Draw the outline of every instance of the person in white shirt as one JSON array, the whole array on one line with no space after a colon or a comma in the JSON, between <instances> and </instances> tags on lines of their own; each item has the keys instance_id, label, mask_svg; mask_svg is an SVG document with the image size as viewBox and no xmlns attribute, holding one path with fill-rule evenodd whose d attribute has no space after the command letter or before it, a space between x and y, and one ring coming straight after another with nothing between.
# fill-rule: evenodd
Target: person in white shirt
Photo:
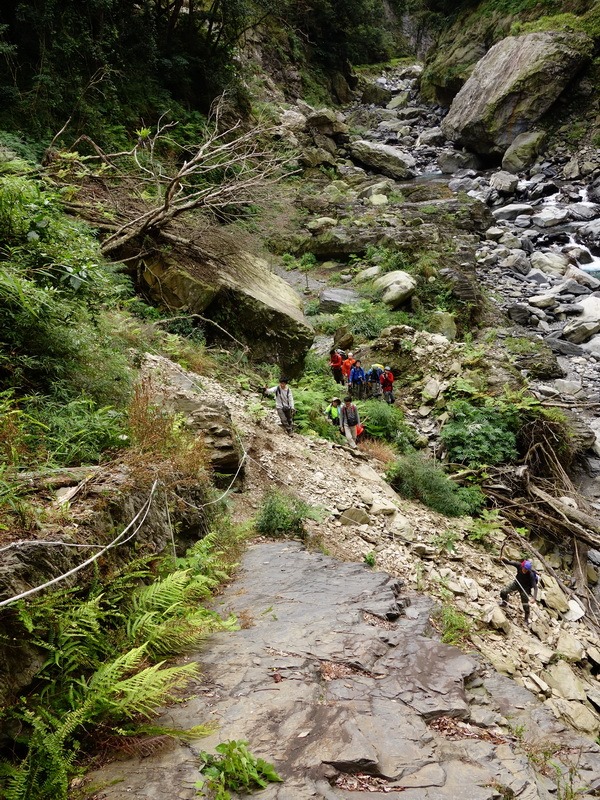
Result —
<instances>
[{"instance_id":1,"label":"person in white shirt","mask_svg":"<svg viewBox=\"0 0 600 800\"><path fill-rule=\"evenodd\" d=\"M274 395L276 403L276 409L282 425L287 434L291 435L293 430L293 419L295 412L295 407L292 392L285 377L280 377L279 384L273 387L264 389L265 394Z\"/></svg>"}]
</instances>

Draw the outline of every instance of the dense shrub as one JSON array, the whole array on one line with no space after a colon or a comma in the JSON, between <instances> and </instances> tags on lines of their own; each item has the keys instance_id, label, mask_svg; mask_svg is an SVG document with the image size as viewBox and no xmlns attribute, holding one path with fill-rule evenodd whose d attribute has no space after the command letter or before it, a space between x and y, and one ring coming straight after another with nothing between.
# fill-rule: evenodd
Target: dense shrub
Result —
<instances>
[{"instance_id":1,"label":"dense shrub","mask_svg":"<svg viewBox=\"0 0 600 800\"><path fill-rule=\"evenodd\" d=\"M405 452L410 449L415 437L413 431L405 422L402 410L392 405L385 403L380 400L373 399L358 404L361 417L367 435L376 439L382 439L396 445L401 452Z\"/></svg>"},{"instance_id":2,"label":"dense shrub","mask_svg":"<svg viewBox=\"0 0 600 800\"><path fill-rule=\"evenodd\" d=\"M276 489L271 489L266 495L255 521L255 528L260 534L275 536L284 536L289 534L304 535L304 522L308 519L318 519L319 515L317 510L298 498L282 492Z\"/></svg>"},{"instance_id":3,"label":"dense shrub","mask_svg":"<svg viewBox=\"0 0 600 800\"><path fill-rule=\"evenodd\" d=\"M459 487L444 474L443 470L418 454L399 457L386 473L386 478L398 493L408 499L419 500L425 505L447 516L460 516L477 512L483 504L484 496L477 487Z\"/></svg>"},{"instance_id":4,"label":"dense shrub","mask_svg":"<svg viewBox=\"0 0 600 800\"><path fill-rule=\"evenodd\" d=\"M463 399L451 404L449 408L451 418L442 429L441 436L442 441L447 450L450 460L474 466L483 464L494 465L514 460L517 456L516 432L519 426L518 410L505 404L497 405L490 401L481 406L476 406Z\"/></svg>"}]
</instances>

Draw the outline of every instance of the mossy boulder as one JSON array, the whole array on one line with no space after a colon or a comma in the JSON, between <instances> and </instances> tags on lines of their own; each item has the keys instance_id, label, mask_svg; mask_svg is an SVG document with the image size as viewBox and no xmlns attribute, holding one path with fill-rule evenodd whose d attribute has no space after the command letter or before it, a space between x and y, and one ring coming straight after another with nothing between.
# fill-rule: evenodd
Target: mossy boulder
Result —
<instances>
[{"instance_id":1,"label":"mossy boulder","mask_svg":"<svg viewBox=\"0 0 600 800\"><path fill-rule=\"evenodd\" d=\"M571 31L544 31L513 37L507 37L494 45L478 63L465 84L453 100L449 113L442 123L442 129L447 138L478 153L488 155L502 155L518 135L531 130L536 122L553 104L568 84L584 66L591 56L593 45L592 40L584 33Z\"/></svg>"},{"instance_id":2,"label":"mossy boulder","mask_svg":"<svg viewBox=\"0 0 600 800\"><path fill-rule=\"evenodd\" d=\"M191 314L198 313L217 324L206 324L207 337L231 340L220 328L247 346L253 359L276 363L292 376L301 368L304 357L314 338L314 331L303 314L300 296L287 284L270 270L267 262L248 252L237 249L231 241L222 241L213 253L191 259L187 253L174 251L146 261L141 280L154 300L171 310L182 310Z\"/></svg>"}]
</instances>

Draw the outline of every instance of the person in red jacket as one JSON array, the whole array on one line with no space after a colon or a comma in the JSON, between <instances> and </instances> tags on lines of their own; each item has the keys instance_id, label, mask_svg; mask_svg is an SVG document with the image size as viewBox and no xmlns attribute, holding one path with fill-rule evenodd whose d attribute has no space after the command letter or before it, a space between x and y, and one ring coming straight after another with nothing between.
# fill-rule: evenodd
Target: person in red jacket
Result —
<instances>
[{"instance_id":1,"label":"person in red jacket","mask_svg":"<svg viewBox=\"0 0 600 800\"><path fill-rule=\"evenodd\" d=\"M389 367L386 366L380 377L380 382L382 389L384 399L387 403L392 404L394 403L393 386L394 380L394 376Z\"/></svg>"},{"instance_id":2,"label":"person in red jacket","mask_svg":"<svg viewBox=\"0 0 600 800\"><path fill-rule=\"evenodd\" d=\"M330 360L329 364L334 379L337 384L343 384L343 374L342 370L343 360L341 354L334 350L330 350Z\"/></svg>"},{"instance_id":3,"label":"person in red jacket","mask_svg":"<svg viewBox=\"0 0 600 800\"><path fill-rule=\"evenodd\" d=\"M347 384L351 370L355 363L355 359L353 357L353 353L349 352L346 359L343 362L342 367L342 371L344 380L344 384Z\"/></svg>"}]
</instances>

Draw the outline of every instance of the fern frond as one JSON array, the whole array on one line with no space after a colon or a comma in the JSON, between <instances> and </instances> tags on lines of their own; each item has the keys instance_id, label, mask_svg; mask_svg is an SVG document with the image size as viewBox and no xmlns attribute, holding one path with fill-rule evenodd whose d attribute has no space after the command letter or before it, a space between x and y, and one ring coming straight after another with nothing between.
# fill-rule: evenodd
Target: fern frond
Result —
<instances>
[{"instance_id":1,"label":"fern frond","mask_svg":"<svg viewBox=\"0 0 600 800\"><path fill-rule=\"evenodd\" d=\"M88 692L92 693L98 697L109 696L117 682L125 675L139 669L146 657L147 646L145 644L134 648L108 663L103 665L92 675L87 683Z\"/></svg>"},{"instance_id":2,"label":"fern frond","mask_svg":"<svg viewBox=\"0 0 600 800\"><path fill-rule=\"evenodd\" d=\"M155 581L147 586L142 587L133 595L132 604L135 611L166 610L182 602L184 598L185 589L190 580L190 570L182 570L172 573L160 580Z\"/></svg>"},{"instance_id":3,"label":"fern frond","mask_svg":"<svg viewBox=\"0 0 600 800\"><path fill-rule=\"evenodd\" d=\"M113 686L110 699L106 698L106 708L112 716L131 718L137 715L149 717L161 706L174 699L173 692L186 686L191 679L199 675L199 666L193 662L184 665L167 668L162 668L164 661L145 669L123 680L119 681Z\"/></svg>"}]
</instances>

